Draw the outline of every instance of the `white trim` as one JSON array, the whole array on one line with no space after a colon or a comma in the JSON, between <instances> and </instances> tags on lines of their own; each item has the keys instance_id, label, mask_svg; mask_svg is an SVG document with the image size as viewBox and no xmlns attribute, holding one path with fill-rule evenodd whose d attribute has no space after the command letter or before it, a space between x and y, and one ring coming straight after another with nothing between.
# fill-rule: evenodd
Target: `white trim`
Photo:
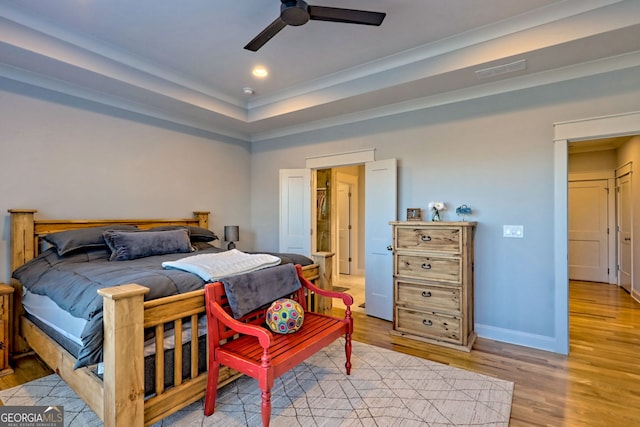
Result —
<instances>
[{"instance_id":1,"label":"white trim","mask_svg":"<svg viewBox=\"0 0 640 427\"><path fill-rule=\"evenodd\" d=\"M609 190L608 197L608 211L611 215L608 215L608 224L609 230L608 237L609 253L608 264L609 268L608 283L617 285L618 281L617 272L617 253L616 222L616 198L615 194L616 184L615 176L607 179L607 182Z\"/></svg>"},{"instance_id":2,"label":"white trim","mask_svg":"<svg viewBox=\"0 0 640 427\"><path fill-rule=\"evenodd\" d=\"M583 172L579 172L569 173L568 181L579 181L602 180L606 180L615 178L615 170L604 170L602 171Z\"/></svg>"},{"instance_id":3,"label":"white trim","mask_svg":"<svg viewBox=\"0 0 640 427\"><path fill-rule=\"evenodd\" d=\"M554 236L555 324L555 335L556 339L554 351L565 354L569 352L568 303L568 231L567 226L568 216L567 186L568 170L568 142L589 140L616 136L640 134L640 111L600 117L590 118L565 122L554 123Z\"/></svg>"},{"instance_id":4,"label":"white trim","mask_svg":"<svg viewBox=\"0 0 640 427\"><path fill-rule=\"evenodd\" d=\"M499 341L522 346L535 348L553 352L557 352L558 342L552 337L536 334L527 333L493 326L475 323L474 328L479 337L490 337L491 340Z\"/></svg>"},{"instance_id":5,"label":"white trim","mask_svg":"<svg viewBox=\"0 0 640 427\"><path fill-rule=\"evenodd\" d=\"M310 169L327 168L360 164L375 161L375 149L362 150L342 153L318 156L306 158L305 167Z\"/></svg>"},{"instance_id":6,"label":"white trim","mask_svg":"<svg viewBox=\"0 0 640 427\"><path fill-rule=\"evenodd\" d=\"M555 267L554 276L555 280L554 305L554 333L556 346L553 350L564 355L569 353L568 308L568 184L568 140L554 141L554 168L555 174L554 183L554 252Z\"/></svg>"},{"instance_id":7,"label":"white trim","mask_svg":"<svg viewBox=\"0 0 640 427\"><path fill-rule=\"evenodd\" d=\"M589 118L577 120L554 123L554 140L566 139L572 141L577 141L631 135L637 134L639 129L640 111L636 111L614 115Z\"/></svg>"},{"instance_id":8,"label":"white trim","mask_svg":"<svg viewBox=\"0 0 640 427\"><path fill-rule=\"evenodd\" d=\"M632 164L633 163L629 162L619 167L615 170L615 177L618 178L624 176L624 175L632 173Z\"/></svg>"}]
</instances>

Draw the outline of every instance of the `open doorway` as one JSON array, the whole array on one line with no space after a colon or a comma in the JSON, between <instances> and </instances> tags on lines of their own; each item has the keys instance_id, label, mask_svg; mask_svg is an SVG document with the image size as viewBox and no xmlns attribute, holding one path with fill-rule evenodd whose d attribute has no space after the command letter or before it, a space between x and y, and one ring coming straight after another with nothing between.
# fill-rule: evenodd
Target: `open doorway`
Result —
<instances>
[{"instance_id":1,"label":"open doorway","mask_svg":"<svg viewBox=\"0 0 640 427\"><path fill-rule=\"evenodd\" d=\"M626 264L624 260L629 258L628 249L620 240L619 231L629 229L627 225L632 214L628 191L621 191L628 187L624 185L630 178L630 173L625 173L625 168L631 168L620 163L628 163L625 155L620 154L628 150L627 145L632 143L634 136L617 137L568 143L568 272L570 280L619 285L629 292L626 277Z\"/></svg>"},{"instance_id":2,"label":"open doorway","mask_svg":"<svg viewBox=\"0 0 640 427\"><path fill-rule=\"evenodd\" d=\"M364 165L349 165L316 170L316 247L318 251L334 252L333 278L334 288L350 293L354 298L353 311L365 312L365 290L366 290L364 248L365 187L364 182L365 176Z\"/></svg>"},{"instance_id":3,"label":"open doorway","mask_svg":"<svg viewBox=\"0 0 640 427\"><path fill-rule=\"evenodd\" d=\"M575 143L569 143L568 148L568 263L569 279L607 284L616 284L616 277L615 223L615 172L618 160L617 150L627 142L628 137Z\"/></svg>"},{"instance_id":4,"label":"open doorway","mask_svg":"<svg viewBox=\"0 0 640 427\"><path fill-rule=\"evenodd\" d=\"M358 250L364 265L366 300L365 312L368 315L391 321L393 317L393 257L389 222L397 220L397 159L375 160L373 149L355 152L307 158L305 169L283 169L279 171L280 199L279 252L293 252L305 254L316 252L316 213L318 200L317 181L309 176L315 177L318 170L337 168L343 166L364 165L363 186L360 190L366 195L363 211L363 218L358 229L362 232L358 242L365 242Z\"/></svg>"},{"instance_id":5,"label":"open doorway","mask_svg":"<svg viewBox=\"0 0 640 427\"><path fill-rule=\"evenodd\" d=\"M588 144L592 140L640 134L640 112L631 112L617 115L584 119L558 123L554 123L554 250L555 254L554 279L555 295L554 308L555 326L554 341L549 348L559 353L568 354L569 350L569 308L568 304L569 268L567 260L569 255L568 242L568 194L567 190L568 170L568 157L569 145L573 143L582 144ZM639 137L635 135L633 145L635 153L624 153L636 159L636 163L640 164L640 157L638 151ZM632 295L638 291L638 286L631 285ZM634 193L631 200L637 200L638 196ZM637 230L631 230L630 235L637 234ZM633 298L638 300L637 295Z\"/></svg>"}]
</instances>

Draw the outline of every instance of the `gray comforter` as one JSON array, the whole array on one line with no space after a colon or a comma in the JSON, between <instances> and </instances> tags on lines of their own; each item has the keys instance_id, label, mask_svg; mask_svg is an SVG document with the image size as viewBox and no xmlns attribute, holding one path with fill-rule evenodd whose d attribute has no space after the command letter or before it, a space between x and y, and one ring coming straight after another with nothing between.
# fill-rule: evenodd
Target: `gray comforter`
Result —
<instances>
[{"instance_id":1,"label":"gray comforter","mask_svg":"<svg viewBox=\"0 0 640 427\"><path fill-rule=\"evenodd\" d=\"M49 249L16 270L12 276L18 280L32 293L48 296L71 315L88 320L81 337L83 345L77 357L76 368L100 362L102 361L103 326L102 307L102 297L97 294L97 289L126 284L135 283L151 289L144 298L148 300L201 289L205 282L195 274L173 269L163 269L162 262L176 260L189 255L182 253L154 256L126 261L109 261L110 252L105 249L88 250L60 257L54 249ZM283 262L309 263L307 258L298 256L291 260L291 254L282 254ZM218 252L222 249L211 247L198 253Z\"/></svg>"}]
</instances>

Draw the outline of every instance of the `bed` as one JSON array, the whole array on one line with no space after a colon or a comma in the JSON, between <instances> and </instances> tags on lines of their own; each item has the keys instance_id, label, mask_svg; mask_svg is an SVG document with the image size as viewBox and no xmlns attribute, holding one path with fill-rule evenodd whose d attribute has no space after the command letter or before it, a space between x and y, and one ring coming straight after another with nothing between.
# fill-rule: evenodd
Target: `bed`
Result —
<instances>
[{"instance_id":1,"label":"bed","mask_svg":"<svg viewBox=\"0 0 640 427\"><path fill-rule=\"evenodd\" d=\"M38 322L23 307L23 284L13 277L10 284L15 288L13 319L13 338L11 352L14 356L33 351L69 384L72 389L91 407L107 426L140 426L152 424L204 397L207 377L206 368L206 338L196 332L205 312L203 289L190 290L168 296L148 297L154 290L138 284L125 282L117 286L102 287L96 291L100 296L103 334L101 338L101 363L79 363L79 359L48 328L46 322ZM32 209L11 209L10 214L11 231L10 264L12 272L45 256L41 240L62 231L92 229L96 227L135 226L141 231L174 226L205 230L209 228L209 212L194 212L192 218L170 219L139 219L55 220L36 218L37 211ZM331 290L331 253L312 254L312 263L303 267L303 275L321 288ZM331 300L308 295L309 307L322 314L331 311ZM218 385L223 386L240 375L228 369L220 369ZM168 335L171 342L184 344L180 345L166 344ZM190 330L184 325L195 325Z\"/></svg>"}]
</instances>

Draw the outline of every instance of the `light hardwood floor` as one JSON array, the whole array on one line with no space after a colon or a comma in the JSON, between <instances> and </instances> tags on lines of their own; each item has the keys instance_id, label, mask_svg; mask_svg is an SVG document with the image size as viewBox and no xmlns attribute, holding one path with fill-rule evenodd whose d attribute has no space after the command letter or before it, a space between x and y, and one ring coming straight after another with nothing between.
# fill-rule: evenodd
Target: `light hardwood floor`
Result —
<instances>
[{"instance_id":1,"label":"light hardwood floor","mask_svg":"<svg viewBox=\"0 0 640 427\"><path fill-rule=\"evenodd\" d=\"M354 339L375 345L515 382L515 387L510 426L590 426L623 427L640 425L640 305L625 292L616 286L589 282L571 282L570 287L570 354L566 356L479 338L470 353L407 340L390 338L391 323L354 311L355 324ZM14 362L15 374L0 377L0 388L11 387L49 373L47 369L34 357L26 357ZM342 310L335 308L336 314Z\"/></svg>"},{"instance_id":2,"label":"light hardwood floor","mask_svg":"<svg viewBox=\"0 0 640 427\"><path fill-rule=\"evenodd\" d=\"M566 356L479 338L470 353L402 339L391 340L387 333L392 328L389 322L355 313L354 339L514 382L515 387L510 426L590 426L623 427L640 425L640 305L618 286L588 282L571 282L570 287L570 354Z\"/></svg>"},{"instance_id":3,"label":"light hardwood floor","mask_svg":"<svg viewBox=\"0 0 640 427\"><path fill-rule=\"evenodd\" d=\"M346 292L354 298L354 303L352 307L352 311L355 312L365 313L364 303L365 301L365 278L361 275L347 275L341 274L333 281L333 285L347 288Z\"/></svg>"}]
</instances>

